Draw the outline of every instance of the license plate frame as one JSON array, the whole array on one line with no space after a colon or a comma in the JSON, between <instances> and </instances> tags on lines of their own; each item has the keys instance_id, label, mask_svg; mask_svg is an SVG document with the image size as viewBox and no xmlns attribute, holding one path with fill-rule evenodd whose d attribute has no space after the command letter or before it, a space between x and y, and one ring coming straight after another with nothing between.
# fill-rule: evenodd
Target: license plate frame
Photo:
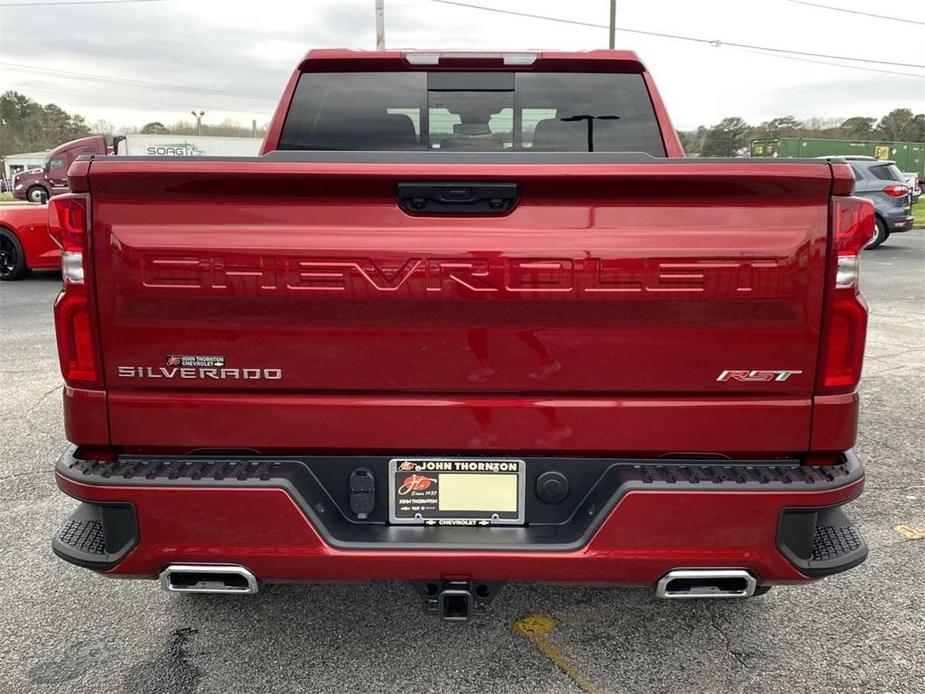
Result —
<instances>
[{"instance_id":1,"label":"license plate frame","mask_svg":"<svg viewBox=\"0 0 925 694\"><path fill-rule=\"evenodd\" d=\"M389 519L391 524L410 525L472 526L485 527L497 525L524 525L526 468L524 459L502 457L492 458L412 457L392 458L388 465ZM498 508L456 508L440 510L440 494L442 489L445 497L471 496L473 489L483 485L484 491L504 499ZM425 478L428 482L413 481L409 479L413 474ZM509 507L513 496L515 507L512 511ZM517 489L511 491L512 476ZM402 489L410 484L411 489ZM508 506L503 509L499 507L503 504Z\"/></svg>"}]
</instances>

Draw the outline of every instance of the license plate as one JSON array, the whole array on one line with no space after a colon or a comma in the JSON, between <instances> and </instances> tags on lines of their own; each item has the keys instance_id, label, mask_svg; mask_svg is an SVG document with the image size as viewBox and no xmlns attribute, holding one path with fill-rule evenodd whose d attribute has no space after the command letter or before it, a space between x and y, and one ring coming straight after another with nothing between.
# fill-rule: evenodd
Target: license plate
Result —
<instances>
[{"instance_id":1,"label":"license plate","mask_svg":"<svg viewBox=\"0 0 925 694\"><path fill-rule=\"evenodd\" d=\"M399 458L389 461L390 522L400 524L482 526L524 524L524 461L515 459Z\"/></svg>"}]
</instances>

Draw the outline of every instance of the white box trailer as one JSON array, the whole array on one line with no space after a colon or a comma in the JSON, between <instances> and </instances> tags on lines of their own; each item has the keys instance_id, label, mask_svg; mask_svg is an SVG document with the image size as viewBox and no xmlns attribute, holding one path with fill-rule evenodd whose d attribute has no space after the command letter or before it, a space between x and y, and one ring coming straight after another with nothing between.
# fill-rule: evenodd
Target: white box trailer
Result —
<instances>
[{"instance_id":1,"label":"white box trailer","mask_svg":"<svg viewBox=\"0 0 925 694\"><path fill-rule=\"evenodd\" d=\"M120 138L115 138L113 154L135 156L176 156L180 157L197 156L257 156L262 142L262 138L238 137L198 136L148 134L130 134Z\"/></svg>"}]
</instances>

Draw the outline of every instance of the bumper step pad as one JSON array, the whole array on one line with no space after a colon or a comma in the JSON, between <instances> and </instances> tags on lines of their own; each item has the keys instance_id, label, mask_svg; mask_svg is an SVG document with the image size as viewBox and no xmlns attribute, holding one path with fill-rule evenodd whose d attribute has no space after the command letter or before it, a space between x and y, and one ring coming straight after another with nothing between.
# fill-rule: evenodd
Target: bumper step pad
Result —
<instances>
[{"instance_id":1,"label":"bumper step pad","mask_svg":"<svg viewBox=\"0 0 925 694\"><path fill-rule=\"evenodd\" d=\"M783 512L779 525L778 546L782 553L805 575L817 577L842 572L862 563L867 558L868 548L860 532L851 522L840 506L821 509L788 509Z\"/></svg>"},{"instance_id":2,"label":"bumper step pad","mask_svg":"<svg viewBox=\"0 0 925 694\"><path fill-rule=\"evenodd\" d=\"M833 561L856 552L864 546L864 541L859 531L853 526L841 526L817 525L814 532L811 558L812 562L822 562Z\"/></svg>"},{"instance_id":3,"label":"bumper step pad","mask_svg":"<svg viewBox=\"0 0 925 694\"><path fill-rule=\"evenodd\" d=\"M101 557L105 555L105 536L102 522L98 520L78 520L72 518L66 522L58 534L57 539L60 543L79 553Z\"/></svg>"},{"instance_id":4,"label":"bumper step pad","mask_svg":"<svg viewBox=\"0 0 925 694\"><path fill-rule=\"evenodd\" d=\"M60 557L77 565L98 570L105 570L118 564L137 543L138 533L134 509L130 504L101 504L82 502L52 540L52 550Z\"/></svg>"}]
</instances>

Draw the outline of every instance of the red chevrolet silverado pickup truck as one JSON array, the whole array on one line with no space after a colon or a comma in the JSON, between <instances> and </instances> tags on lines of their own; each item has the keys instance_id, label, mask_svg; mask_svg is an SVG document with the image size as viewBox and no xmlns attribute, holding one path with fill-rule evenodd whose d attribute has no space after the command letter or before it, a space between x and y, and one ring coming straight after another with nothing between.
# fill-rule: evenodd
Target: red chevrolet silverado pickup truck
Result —
<instances>
[{"instance_id":1,"label":"red chevrolet silverado pickup truck","mask_svg":"<svg viewBox=\"0 0 925 694\"><path fill-rule=\"evenodd\" d=\"M858 254L874 233L871 203L852 196L854 177L846 164L822 160L706 160L686 158L649 74L632 52L471 54L408 52L311 51L291 75L258 158L81 158L69 170L70 193L50 200L50 229L63 247L64 286L55 307L69 449L56 466L57 484L80 505L52 542L62 559L117 577L158 578L170 591L255 593L264 581L406 579L415 582L425 609L455 620L483 612L504 580L528 580L652 586L659 598L745 597L845 570L865 560L867 545L841 508L862 492L863 470L854 451L867 310L858 288Z\"/></svg>"}]
</instances>

